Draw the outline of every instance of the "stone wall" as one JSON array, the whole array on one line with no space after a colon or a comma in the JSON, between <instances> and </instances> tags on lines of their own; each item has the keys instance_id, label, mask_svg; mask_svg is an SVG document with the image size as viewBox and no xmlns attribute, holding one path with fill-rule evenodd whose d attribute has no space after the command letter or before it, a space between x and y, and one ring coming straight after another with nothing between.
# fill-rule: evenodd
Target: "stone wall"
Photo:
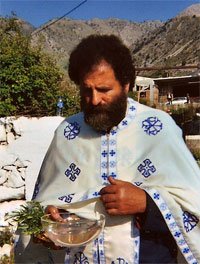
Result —
<instances>
[{"instance_id":1,"label":"stone wall","mask_svg":"<svg viewBox=\"0 0 200 264\"><path fill-rule=\"evenodd\" d=\"M24 117L15 118L13 117L0 118L0 222L2 221L3 213L5 213L5 203L8 211L13 210L13 204L16 204L17 206L27 200L31 200L34 187L42 162L49 145L50 145L55 129L64 118L55 116L55 117L30 118Z\"/></svg>"}]
</instances>

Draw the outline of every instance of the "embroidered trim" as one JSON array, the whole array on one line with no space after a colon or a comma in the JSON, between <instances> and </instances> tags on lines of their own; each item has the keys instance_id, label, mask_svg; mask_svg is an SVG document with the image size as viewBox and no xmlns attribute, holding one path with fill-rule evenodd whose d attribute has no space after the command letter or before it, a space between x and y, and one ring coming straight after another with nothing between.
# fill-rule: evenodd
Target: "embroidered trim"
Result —
<instances>
[{"instance_id":1,"label":"embroidered trim","mask_svg":"<svg viewBox=\"0 0 200 264\"><path fill-rule=\"evenodd\" d=\"M133 234L134 252L133 250L133 264L139 264L139 258L140 252L139 254L140 248L140 239L139 230L135 225L134 223L135 219L133 218L131 227Z\"/></svg>"},{"instance_id":2,"label":"embroidered trim","mask_svg":"<svg viewBox=\"0 0 200 264\"><path fill-rule=\"evenodd\" d=\"M127 114L123 120L121 121L119 125L111 130L109 135L105 134L102 134L101 139L101 174L102 182L103 186L108 184L108 179L107 181L108 176L112 176L113 178L117 178L117 135L118 131L123 129L127 127L132 121L135 117L136 113L136 104L133 99L129 98L127 100L127 105L128 109Z\"/></svg>"},{"instance_id":3,"label":"embroidered trim","mask_svg":"<svg viewBox=\"0 0 200 264\"><path fill-rule=\"evenodd\" d=\"M104 241L104 235L102 231L96 240L95 238L95 240L93 244L93 258L94 264L105 264L106 262L105 258Z\"/></svg>"},{"instance_id":4,"label":"embroidered trim","mask_svg":"<svg viewBox=\"0 0 200 264\"><path fill-rule=\"evenodd\" d=\"M174 218L167 205L163 199L158 191L153 189L149 190L150 189L145 189L152 198L159 208L173 236L177 243L177 244L183 255L189 264L196 264L198 263L184 237Z\"/></svg>"}]
</instances>

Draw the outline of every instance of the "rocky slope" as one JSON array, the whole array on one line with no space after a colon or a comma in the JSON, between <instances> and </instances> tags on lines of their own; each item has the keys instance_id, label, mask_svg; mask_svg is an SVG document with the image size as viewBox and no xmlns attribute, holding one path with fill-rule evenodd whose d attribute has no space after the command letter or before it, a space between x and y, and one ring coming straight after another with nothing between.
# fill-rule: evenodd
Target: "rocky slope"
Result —
<instances>
[{"instance_id":1,"label":"rocky slope","mask_svg":"<svg viewBox=\"0 0 200 264\"><path fill-rule=\"evenodd\" d=\"M106 20L96 19L86 21L82 20L60 19L62 20L52 20L39 28L35 29L29 24L23 21L22 24L24 32L31 34L32 41L33 45L40 44L45 52L52 54L63 69L67 69L69 55L71 51L81 39L91 34L114 34L120 36L126 45L130 48L137 67L150 66L176 66L192 64L198 64L200 60L200 4L192 5L172 19L165 22L157 21L149 21L141 23L137 23L130 21L111 18Z\"/></svg>"},{"instance_id":2,"label":"rocky slope","mask_svg":"<svg viewBox=\"0 0 200 264\"><path fill-rule=\"evenodd\" d=\"M114 34L119 36L122 38L126 45L130 47L135 42L140 40L145 35L149 34L164 24L159 21L155 21L142 23L136 23L124 20L113 19L103 20L97 19L86 21L75 20L67 19L62 19L43 30L39 29L32 33L32 37L33 43L38 43L40 40L45 50L55 55L58 60L60 65L66 67L69 55L70 52L81 39L91 34Z\"/></svg>"}]
</instances>

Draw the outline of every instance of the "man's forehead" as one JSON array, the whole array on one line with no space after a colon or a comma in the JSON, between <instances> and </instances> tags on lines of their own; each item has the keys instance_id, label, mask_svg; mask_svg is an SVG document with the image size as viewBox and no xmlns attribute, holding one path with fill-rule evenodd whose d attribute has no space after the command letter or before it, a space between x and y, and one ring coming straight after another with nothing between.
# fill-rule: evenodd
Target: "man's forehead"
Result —
<instances>
[{"instance_id":1,"label":"man's forehead","mask_svg":"<svg viewBox=\"0 0 200 264\"><path fill-rule=\"evenodd\" d=\"M111 65L107 62L104 60L102 60L96 64L94 64L91 68L86 74L86 76L93 73L97 71L100 73L101 72L103 73L108 70L108 69L113 70Z\"/></svg>"},{"instance_id":2,"label":"man's forehead","mask_svg":"<svg viewBox=\"0 0 200 264\"><path fill-rule=\"evenodd\" d=\"M83 79L84 82L88 80L89 79L95 78L99 77L100 78L104 76L105 76L105 74L114 76L114 72L110 64L109 64L105 62L102 62L97 65L96 65L86 74L85 75Z\"/></svg>"}]
</instances>

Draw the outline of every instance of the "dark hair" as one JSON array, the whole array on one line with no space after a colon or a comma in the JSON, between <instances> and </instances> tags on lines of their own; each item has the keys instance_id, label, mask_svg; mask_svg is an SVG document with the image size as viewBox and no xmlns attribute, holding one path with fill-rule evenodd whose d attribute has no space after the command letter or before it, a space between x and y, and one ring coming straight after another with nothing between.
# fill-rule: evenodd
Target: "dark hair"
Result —
<instances>
[{"instance_id":1,"label":"dark hair","mask_svg":"<svg viewBox=\"0 0 200 264\"><path fill-rule=\"evenodd\" d=\"M120 83L123 86L129 83L131 88L134 84L135 76L135 71L129 49L127 48L117 36L113 35L90 35L82 40L72 52L70 56L68 72L70 77L72 81L79 85L82 79L88 73L92 70L92 68L103 60L110 64L114 71L116 78Z\"/></svg>"}]
</instances>

